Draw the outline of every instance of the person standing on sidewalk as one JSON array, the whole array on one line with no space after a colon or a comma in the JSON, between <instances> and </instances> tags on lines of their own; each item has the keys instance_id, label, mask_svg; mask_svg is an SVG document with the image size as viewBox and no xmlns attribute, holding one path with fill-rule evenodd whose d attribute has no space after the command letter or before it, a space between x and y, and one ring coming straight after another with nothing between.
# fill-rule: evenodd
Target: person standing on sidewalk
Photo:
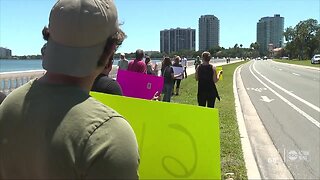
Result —
<instances>
[{"instance_id":1,"label":"person standing on sidewalk","mask_svg":"<svg viewBox=\"0 0 320 180\"><path fill-rule=\"evenodd\" d=\"M118 69L125 70L129 69L128 68L128 63L129 63L127 59L125 57L125 53L121 53L120 56L120 60L118 62Z\"/></svg>"},{"instance_id":2,"label":"person standing on sidewalk","mask_svg":"<svg viewBox=\"0 0 320 180\"><path fill-rule=\"evenodd\" d=\"M182 55L181 64L184 70L184 78L187 78L187 67L188 65L187 58L183 56Z\"/></svg>"},{"instance_id":3,"label":"person standing on sidewalk","mask_svg":"<svg viewBox=\"0 0 320 180\"><path fill-rule=\"evenodd\" d=\"M197 68L201 63L200 56L197 56L194 62L195 67L195 71Z\"/></svg>"},{"instance_id":4,"label":"person standing on sidewalk","mask_svg":"<svg viewBox=\"0 0 320 180\"><path fill-rule=\"evenodd\" d=\"M179 91L181 80L182 80L183 72L177 75L175 75L172 88L172 95L177 95L177 96L179 95ZM176 56L174 60L174 64L171 66L176 67L183 68L181 64L179 63L180 61L180 57L178 56ZM174 93L174 87L176 83L176 93Z\"/></svg>"},{"instance_id":5,"label":"person standing on sidewalk","mask_svg":"<svg viewBox=\"0 0 320 180\"><path fill-rule=\"evenodd\" d=\"M196 70L195 77L198 82L198 93L197 95L198 105L201 106L207 107L214 108L216 97L220 102L220 98L215 84L219 81L220 76L222 73L222 71L216 72L216 68L212 65L209 63L211 58L211 54L210 53L206 51L202 53L202 57L203 63L198 66Z\"/></svg>"}]
</instances>

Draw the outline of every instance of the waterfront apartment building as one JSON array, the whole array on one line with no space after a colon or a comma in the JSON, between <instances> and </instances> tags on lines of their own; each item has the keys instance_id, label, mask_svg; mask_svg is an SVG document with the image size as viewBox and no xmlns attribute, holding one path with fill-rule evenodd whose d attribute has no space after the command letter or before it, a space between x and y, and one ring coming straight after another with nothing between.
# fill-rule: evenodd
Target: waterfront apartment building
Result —
<instances>
[{"instance_id":1,"label":"waterfront apartment building","mask_svg":"<svg viewBox=\"0 0 320 180\"><path fill-rule=\"evenodd\" d=\"M275 14L274 17L265 17L261 18L257 24L257 42L259 43L260 47L260 52L264 53L265 55L270 49L278 48L282 47L284 42L283 41L284 35L283 37L284 29L284 17L282 17L278 14Z\"/></svg>"},{"instance_id":2,"label":"waterfront apartment building","mask_svg":"<svg viewBox=\"0 0 320 180\"><path fill-rule=\"evenodd\" d=\"M209 50L214 47L219 45L220 25L219 20L216 16L212 15L202 15L199 19L199 50L201 51L205 51Z\"/></svg>"},{"instance_id":3,"label":"waterfront apartment building","mask_svg":"<svg viewBox=\"0 0 320 180\"><path fill-rule=\"evenodd\" d=\"M0 59L5 59L13 57L12 56L12 51L11 50L6 48L0 47Z\"/></svg>"},{"instance_id":4,"label":"waterfront apartment building","mask_svg":"<svg viewBox=\"0 0 320 180\"><path fill-rule=\"evenodd\" d=\"M162 53L166 53L168 54L172 52L176 52L182 50L191 50L195 51L195 29L188 28L184 29L185 28L178 28L174 29L170 28L172 29L167 29L160 31L160 52Z\"/></svg>"}]
</instances>

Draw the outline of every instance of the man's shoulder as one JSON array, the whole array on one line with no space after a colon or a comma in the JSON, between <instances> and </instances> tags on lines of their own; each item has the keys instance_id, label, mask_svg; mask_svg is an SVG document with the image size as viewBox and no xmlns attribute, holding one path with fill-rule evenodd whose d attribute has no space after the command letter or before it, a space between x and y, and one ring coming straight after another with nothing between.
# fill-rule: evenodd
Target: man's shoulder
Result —
<instances>
[{"instance_id":1,"label":"man's shoulder","mask_svg":"<svg viewBox=\"0 0 320 180\"><path fill-rule=\"evenodd\" d=\"M89 97L86 101L80 105L76 106L69 112L68 116L72 118L76 117L78 125L79 126L80 126L91 134L90 132L92 132L96 129L97 129L103 124L113 119L121 121L125 119L117 112L113 109L105 105L92 97Z\"/></svg>"},{"instance_id":2,"label":"man's shoulder","mask_svg":"<svg viewBox=\"0 0 320 180\"><path fill-rule=\"evenodd\" d=\"M145 66L146 66L145 62L141 60L137 62L139 63L138 64Z\"/></svg>"}]
</instances>

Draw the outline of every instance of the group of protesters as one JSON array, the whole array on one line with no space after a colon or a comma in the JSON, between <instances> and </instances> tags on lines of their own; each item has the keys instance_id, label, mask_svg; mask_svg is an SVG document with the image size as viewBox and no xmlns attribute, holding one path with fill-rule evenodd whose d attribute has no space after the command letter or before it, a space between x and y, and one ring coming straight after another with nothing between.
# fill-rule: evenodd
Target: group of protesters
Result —
<instances>
[{"instance_id":1,"label":"group of protesters","mask_svg":"<svg viewBox=\"0 0 320 180\"><path fill-rule=\"evenodd\" d=\"M143 50L137 49L135 55L135 59L131 60L132 61L127 60L124 53L120 53L120 59L118 62L118 69L141 73L150 75L161 76L164 78L164 83L162 92L163 96L162 101L169 102L171 101L171 96L175 95L179 96L179 92L180 84L182 79L187 78L187 70L186 72L187 64L187 60L184 56L181 60L180 56L174 56L173 60L169 57L164 57L161 63L161 73L159 74L158 64L156 63L153 64L150 56L145 55ZM173 66L174 67L181 67L180 73L175 73ZM153 99L161 100L161 96L158 92ZM174 63L171 62L174 61Z\"/></svg>"}]
</instances>

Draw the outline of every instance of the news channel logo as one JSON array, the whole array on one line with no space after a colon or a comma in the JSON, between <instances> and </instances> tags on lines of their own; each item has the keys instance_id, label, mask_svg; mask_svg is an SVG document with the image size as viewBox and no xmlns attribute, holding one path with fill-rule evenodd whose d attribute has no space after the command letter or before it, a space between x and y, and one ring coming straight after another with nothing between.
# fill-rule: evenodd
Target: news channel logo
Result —
<instances>
[{"instance_id":1,"label":"news channel logo","mask_svg":"<svg viewBox=\"0 0 320 180\"><path fill-rule=\"evenodd\" d=\"M283 162L289 162L306 161L310 161L310 155L309 151L299 150L288 150L284 149L283 154ZM282 159L278 157L269 157L268 159L268 163L278 163L282 161Z\"/></svg>"},{"instance_id":2,"label":"news channel logo","mask_svg":"<svg viewBox=\"0 0 320 180\"><path fill-rule=\"evenodd\" d=\"M310 155L309 151L303 151L295 150L291 150L287 152L286 157L287 155L287 160L292 161L309 161L310 159L309 155L310 157Z\"/></svg>"}]
</instances>

